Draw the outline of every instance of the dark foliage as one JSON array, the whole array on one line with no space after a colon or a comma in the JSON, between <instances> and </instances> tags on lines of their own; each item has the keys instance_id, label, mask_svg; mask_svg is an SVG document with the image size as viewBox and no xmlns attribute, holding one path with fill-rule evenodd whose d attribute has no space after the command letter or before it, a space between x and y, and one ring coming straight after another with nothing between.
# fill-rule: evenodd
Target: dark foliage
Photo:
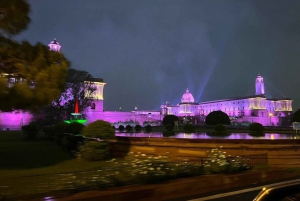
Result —
<instances>
[{"instance_id":1,"label":"dark foliage","mask_svg":"<svg viewBox=\"0 0 300 201\"><path fill-rule=\"evenodd\" d=\"M22 131L25 138L29 140L35 140L37 136L38 130L39 132L39 128L38 126L33 124L29 124L29 125L22 126Z\"/></svg>"},{"instance_id":2,"label":"dark foliage","mask_svg":"<svg viewBox=\"0 0 300 201\"><path fill-rule=\"evenodd\" d=\"M255 132L258 133L263 133L263 132L265 129L262 124L258 123L253 123L249 125L249 131Z\"/></svg>"},{"instance_id":3,"label":"dark foliage","mask_svg":"<svg viewBox=\"0 0 300 201\"><path fill-rule=\"evenodd\" d=\"M128 125L125 127L126 131L132 131L132 129L133 129L131 125Z\"/></svg>"},{"instance_id":4,"label":"dark foliage","mask_svg":"<svg viewBox=\"0 0 300 201\"><path fill-rule=\"evenodd\" d=\"M214 129L216 132L224 132L228 129L225 128L227 127L221 124L217 124Z\"/></svg>"},{"instance_id":5,"label":"dark foliage","mask_svg":"<svg viewBox=\"0 0 300 201\"><path fill-rule=\"evenodd\" d=\"M163 137L166 137L175 136L175 131L164 131L163 133Z\"/></svg>"},{"instance_id":6,"label":"dark foliage","mask_svg":"<svg viewBox=\"0 0 300 201\"><path fill-rule=\"evenodd\" d=\"M209 113L206 118L205 121L206 125L216 125L218 124L229 125L231 124L229 116L225 113L221 111L214 111L210 113Z\"/></svg>"},{"instance_id":7,"label":"dark foliage","mask_svg":"<svg viewBox=\"0 0 300 201\"><path fill-rule=\"evenodd\" d=\"M96 161L108 159L110 155L108 144L104 142L91 141L87 141L79 148L80 152L80 157L85 160L90 161Z\"/></svg>"},{"instance_id":8,"label":"dark foliage","mask_svg":"<svg viewBox=\"0 0 300 201\"><path fill-rule=\"evenodd\" d=\"M64 149L68 151L72 150L77 151L78 151L78 148L79 144L83 143L84 138L82 137L84 136L78 135L64 134L62 138L62 140L61 144Z\"/></svg>"},{"instance_id":9,"label":"dark foliage","mask_svg":"<svg viewBox=\"0 0 300 201\"><path fill-rule=\"evenodd\" d=\"M69 124L68 124L66 128L66 133L71 133L75 135L78 134L82 134L82 132L85 126L84 125L77 122L73 122Z\"/></svg>"},{"instance_id":10,"label":"dark foliage","mask_svg":"<svg viewBox=\"0 0 300 201\"><path fill-rule=\"evenodd\" d=\"M123 125L119 125L118 130L123 131L125 128Z\"/></svg>"},{"instance_id":11,"label":"dark foliage","mask_svg":"<svg viewBox=\"0 0 300 201\"><path fill-rule=\"evenodd\" d=\"M141 126L140 125L136 125L135 128L136 131L140 131L141 130Z\"/></svg>"},{"instance_id":12,"label":"dark foliage","mask_svg":"<svg viewBox=\"0 0 300 201\"><path fill-rule=\"evenodd\" d=\"M148 125L145 126L146 131L149 131L147 132L152 131L152 126L148 124Z\"/></svg>"},{"instance_id":13,"label":"dark foliage","mask_svg":"<svg viewBox=\"0 0 300 201\"><path fill-rule=\"evenodd\" d=\"M168 125L169 124L173 125L174 128L175 124L174 122L176 121L179 121L179 118L177 116L173 115L166 115L163 119L162 125L163 124L164 125Z\"/></svg>"},{"instance_id":14,"label":"dark foliage","mask_svg":"<svg viewBox=\"0 0 300 201\"><path fill-rule=\"evenodd\" d=\"M185 124L184 126L184 130L187 132L194 132L196 128L195 125L191 124Z\"/></svg>"},{"instance_id":15,"label":"dark foliage","mask_svg":"<svg viewBox=\"0 0 300 201\"><path fill-rule=\"evenodd\" d=\"M30 21L29 14L30 10L30 6L26 0L1 0L0 3L0 17L1 15L0 24L0 29L8 35L14 35L20 33L21 31L26 29Z\"/></svg>"},{"instance_id":16,"label":"dark foliage","mask_svg":"<svg viewBox=\"0 0 300 201\"><path fill-rule=\"evenodd\" d=\"M84 110L90 106L93 100L86 97L91 95L96 89L93 82L89 81L90 82L84 82L92 79L92 75L85 71L69 68L67 71L66 85L62 92L52 103L47 106L43 108L41 116L43 120L49 124L54 124L58 122L62 121L66 119L70 119L70 114L74 112L75 106L75 100L77 99L79 107L79 112ZM38 119L38 114L34 114L37 116Z\"/></svg>"},{"instance_id":17,"label":"dark foliage","mask_svg":"<svg viewBox=\"0 0 300 201\"><path fill-rule=\"evenodd\" d=\"M297 111L293 113L292 118L292 122L300 122L300 109L297 110Z\"/></svg>"},{"instance_id":18,"label":"dark foliage","mask_svg":"<svg viewBox=\"0 0 300 201\"><path fill-rule=\"evenodd\" d=\"M102 120L98 120L96 121L91 123L84 127L83 131L83 135L86 137L96 138L100 138L101 140L114 139L115 137L115 131L112 127L110 123Z\"/></svg>"},{"instance_id":19,"label":"dark foliage","mask_svg":"<svg viewBox=\"0 0 300 201\"><path fill-rule=\"evenodd\" d=\"M33 46L27 42L18 43L14 41L9 42L5 42L0 38L0 73L6 76L0 78L0 110L7 111L18 109L36 111L49 104L58 97L65 87L65 82L69 63L63 54L52 51L50 51L48 47L39 43ZM7 85L7 78L13 77L15 80L9 88Z\"/></svg>"},{"instance_id":20,"label":"dark foliage","mask_svg":"<svg viewBox=\"0 0 300 201\"><path fill-rule=\"evenodd\" d=\"M168 131L172 131L174 127L172 124L167 124L165 127L166 130Z\"/></svg>"}]
</instances>

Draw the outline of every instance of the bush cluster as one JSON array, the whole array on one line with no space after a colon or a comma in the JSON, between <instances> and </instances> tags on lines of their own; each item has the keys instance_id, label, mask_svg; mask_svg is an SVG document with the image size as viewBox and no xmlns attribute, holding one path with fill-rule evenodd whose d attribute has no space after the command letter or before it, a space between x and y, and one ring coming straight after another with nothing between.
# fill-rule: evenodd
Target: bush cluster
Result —
<instances>
[{"instance_id":1,"label":"bush cluster","mask_svg":"<svg viewBox=\"0 0 300 201\"><path fill-rule=\"evenodd\" d=\"M142 127L139 125L135 125L135 129L136 131L140 131Z\"/></svg>"},{"instance_id":2,"label":"bush cluster","mask_svg":"<svg viewBox=\"0 0 300 201\"><path fill-rule=\"evenodd\" d=\"M166 126L166 125L171 124L174 128L175 124L175 121L179 121L179 118L177 116L173 115L166 115L163 119L162 124Z\"/></svg>"},{"instance_id":3,"label":"bush cluster","mask_svg":"<svg viewBox=\"0 0 300 201\"><path fill-rule=\"evenodd\" d=\"M226 126L225 126L222 124L217 124L214 129L216 132L225 132L226 130Z\"/></svg>"},{"instance_id":4,"label":"bush cluster","mask_svg":"<svg viewBox=\"0 0 300 201\"><path fill-rule=\"evenodd\" d=\"M132 131L132 129L133 129L131 125L128 125L125 127L126 131Z\"/></svg>"},{"instance_id":5,"label":"bush cluster","mask_svg":"<svg viewBox=\"0 0 300 201\"><path fill-rule=\"evenodd\" d=\"M249 131L255 132L261 134L262 134L265 129L262 124L258 123L251 123L249 126Z\"/></svg>"},{"instance_id":6,"label":"bush cluster","mask_svg":"<svg viewBox=\"0 0 300 201\"><path fill-rule=\"evenodd\" d=\"M82 132L85 137L94 138L100 138L101 140L114 139L115 137L115 131L112 127L110 123L102 120L98 120L94 122L93 122L85 127L84 128Z\"/></svg>"},{"instance_id":7,"label":"bush cluster","mask_svg":"<svg viewBox=\"0 0 300 201\"><path fill-rule=\"evenodd\" d=\"M148 132L150 132L152 130L152 126L148 124L148 125L145 126L145 130Z\"/></svg>"},{"instance_id":8,"label":"bush cluster","mask_svg":"<svg viewBox=\"0 0 300 201\"><path fill-rule=\"evenodd\" d=\"M228 157L226 156L226 152L224 152L220 149L222 148L221 146L219 150L218 148L214 149L211 149L211 150L207 152L209 158L205 161L204 166L204 173L207 174L224 173L228 172L231 173L239 171L243 171L251 168L246 164L245 158L244 160L243 158L238 156L234 157Z\"/></svg>"},{"instance_id":9,"label":"bush cluster","mask_svg":"<svg viewBox=\"0 0 300 201\"><path fill-rule=\"evenodd\" d=\"M118 130L122 131L126 128L122 125L120 125L118 128Z\"/></svg>"},{"instance_id":10,"label":"bush cluster","mask_svg":"<svg viewBox=\"0 0 300 201\"><path fill-rule=\"evenodd\" d=\"M25 138L29 140L35 140L37 136L39 129L40 128L36 125L34 124L30 124L28 125L22 126L22 131Z\"/></svg>"},{"instance_id":11,"label":"bush cluster","mask_svg":"<svg viewBox=\"0 0 300 201\"><path fill-rule=\"evenodd\" d=\"M109 148L107 143L106 142L92 141L86 141L81 147L80 145L79 151L78 158L81 159L89 161L97 161L104 160L109 158Z\"/></svg>"},{"instance_id":12,"label":"bush cluster","mask_svg":"<svg viewBox=\"0 0 300 201\"><path fill-rule=\"evenodd\" d=\"M159 183L171 179L207 174L222 173L232 173L249 169L249 167L245 164L245 160L240 157L226 157L225 153L218 149L213 149L208 152L209 159L204 164L200 161L191 161L187 160L175 161L171 160L168 153L155 156L143 154L139 152L135 153L131 152L123 159L113 159L107 161L109 168L103 168L79 176L72 173L65 175L65 177L60 177L61 180L58 186L69 188L71 184L73 189L80 188L89 189L100 189L119 186L129 184L140 184ZM94 160L96 158L101 158L104 154L96 152L86 154ZM96 142L89 144L89 147L101 146ZM105 145L103 144L104 147L100 147L96 150L105 150ZM93 149L83 151L82 154L89 152ZM70 183L70 178L73 181Z\"/></svg>"},{"instance_id":13,"label":"bush cluster","mask_svg":"<svg viewBox=\"0 0 300 201\"><path fill-rule=\"evenodd\" d=\"M168 131L172 131L174 127L172 124L167 124L165 127L166 130Z\"/></svg>"},{"instance_id":14,"label":"bush cluster","mask_svg":"<svg viewBox=\"0 0 300 201\"><path fill-rule=\"evenodd\" d=\"M184 127L184 131L189 132L194 132L196 128L196 126L192 124L185 124Z\"/></svg>"}]
</instances>

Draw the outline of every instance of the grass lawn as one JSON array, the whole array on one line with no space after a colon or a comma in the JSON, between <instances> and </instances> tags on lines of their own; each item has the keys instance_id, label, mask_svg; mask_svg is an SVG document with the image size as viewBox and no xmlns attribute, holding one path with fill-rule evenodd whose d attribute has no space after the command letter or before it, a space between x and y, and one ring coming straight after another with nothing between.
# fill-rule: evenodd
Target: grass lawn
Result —
<instances>
[{"instance_id":1,"label":"grass lawn","mask_svg":"<svg viewBox=\"0 0 300 201\"><path fill-rule=\"evenodd\" d=\"M0 178L27 176L31 175L50 174L70 172L92 170L103 166L106 162L94 162L80 161L71 156L70 154L62 150L63 149L52 141L47 141L41 140L29 141L22 138L22 132L18 131L2 131L0 134Z\"/></svg>"}]
</instances>

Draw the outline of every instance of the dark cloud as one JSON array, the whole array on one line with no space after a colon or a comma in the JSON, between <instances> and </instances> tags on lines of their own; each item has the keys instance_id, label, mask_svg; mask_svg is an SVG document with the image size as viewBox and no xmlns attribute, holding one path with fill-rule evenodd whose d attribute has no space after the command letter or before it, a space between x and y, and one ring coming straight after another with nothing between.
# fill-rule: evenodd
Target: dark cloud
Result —
<instances>
[{"instance_id":1,"label":"dark cloud","mask_svg":"<svg viewBox=\"0 0 300 201\"><path fill-rule=\"evenodd\" d=\"M296 0L283 1L279 0L230 0L226 1L218 0L205 1L199 0L166 0L162 1L118 0L91 0L87 1L79 0L45 0L41 1L29 0L33 10L31 14L32 22L27 30L16 38L25 39L33 43L40 42L48 44L55 36L62 46L62 52L72 61L72 67L90 72L93 76L103 78L107 84L104 90L105 106L106 110L118 110L120 106L125 110L132 110L136 106L140 109L158 109L162 102L169 100L172 104L177 104L188 87L198 101L202 101L227 98L254 94L254 81L257 74L264 76L266 85L266 93L273 98L291 97L294 101L294 109L298 109L300 105L300 96L295 88L300 84L299 74L300 50L300 2Z\"/></svg>"}]
</instances>

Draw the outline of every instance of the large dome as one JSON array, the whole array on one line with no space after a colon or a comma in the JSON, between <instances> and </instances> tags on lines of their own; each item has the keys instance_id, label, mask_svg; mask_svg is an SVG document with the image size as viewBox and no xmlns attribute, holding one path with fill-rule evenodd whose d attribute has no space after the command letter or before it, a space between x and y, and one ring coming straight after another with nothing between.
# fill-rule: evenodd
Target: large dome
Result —
<instances>
[{"instance_id":1,"label":"large dome","mask_svg":"<svg viewBox=\"0 0 300 201\"><path fill-rule=\"evenodd\" d=\"M187 89L185 93L183 95L181 101L183 103L194 103L194 98L192 94L190 93L188 89Z\"/></svg>"}]
</instances>

